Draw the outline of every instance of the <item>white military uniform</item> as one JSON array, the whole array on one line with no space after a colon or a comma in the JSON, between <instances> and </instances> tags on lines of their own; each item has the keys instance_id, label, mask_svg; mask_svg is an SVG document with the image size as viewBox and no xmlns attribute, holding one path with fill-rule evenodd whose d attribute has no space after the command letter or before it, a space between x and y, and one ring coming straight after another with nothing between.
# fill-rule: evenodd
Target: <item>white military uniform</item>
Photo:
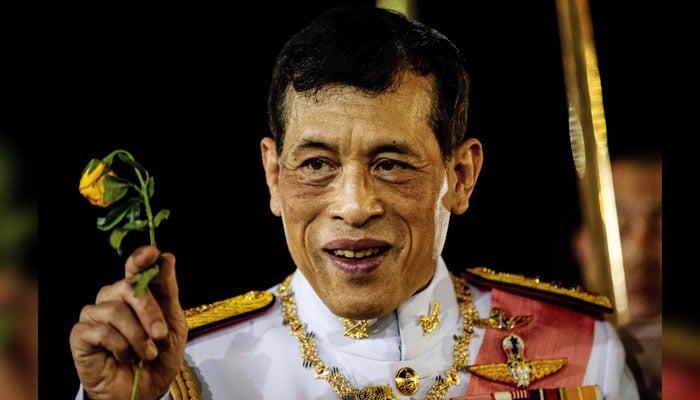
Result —
<instances>
[{"instance_id":1,"label":"white military uniform","mask_svg":"<svg viewBox=\"0 0 700 400\"><path fill-rule=\"evenodd\" d=\"M315 334L315 343L320 359L326 364L335 368L357 389L369 386L390 386L397 399L423 399L437 377L444 374L453 363L454 336L462 334L462 319L450 273L444 261L440 258L434 278L426 289L415 295L393 312L372 322L368 329L369 337L361 339L354 339L344 335L344 325L321 301L301 272L297 271L291 281L291 289L295 297L299 320L306 324L306 330ZM185 352L185 358L203 399L221 400L230 399L286 399L323 400L339 398L327 381L316 377L314 367L304 367L299 342L284 323L281 301L277 298L272 306L254 317L206 332L189 340ZM625 363L624 350L613 326L602 318L595 322L592 351L581 385L598 385L606 400L636 400L640 397ZM420 379L417 392L410 396L401 395L394 382L398 371L406 366L415 371ZM491 292L469 285L472 298L480 317L488 316L491 308ZM426 335L418 322L421 315L429 315L437 300L440 304L438 325L431 333ZM446 395L446 399L464 396L472 375L463 369L459 374L459 384L452 386ZM485 329L475 326L469 345L469 365L473 364L483 341ZM183 394L169 393L165 398L183 398ZM277 285L269 290L277 294Z\"/></svg>"}]
</instances>

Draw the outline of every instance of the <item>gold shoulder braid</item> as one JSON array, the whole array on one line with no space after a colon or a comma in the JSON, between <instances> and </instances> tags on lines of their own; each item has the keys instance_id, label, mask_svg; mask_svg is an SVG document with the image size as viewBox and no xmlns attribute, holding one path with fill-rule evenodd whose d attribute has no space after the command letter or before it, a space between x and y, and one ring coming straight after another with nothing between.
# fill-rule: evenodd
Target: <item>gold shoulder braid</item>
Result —
<instances>
[{"instance_id":1,"label":"gold shoulder braid","mask_svg":"<svg viewBox=\"0 0 700 400\"><path fill-rule=\"evenodd\" d=\"M283 312L283 323L290 326L289 334L296 336L299 343L303 364L307 368L314 368L317 378L325 379L342 400L382 400L397 399L389 385L375 386L370 386L360 389L354 388L345 376L344 377L337 367L331 367L320 359L314 340L315 336L313 332L306 330L306 324L300 321L298 317L294 295L290 290L290 282L294 274L290 274L280 285L278 290ZM442 400L451 386L460 384L458 372L466 370L469 356L468 350L470 339L473 333L473 321L478 320L479 316L471 300L471 294L467 286L458 278L451 275L460 307L460 312L463 318L462 333L454 336L453 362L450 369L444 371L444 375L439 374L426 396L425 400Z\"/></svg>"},{"instance_id":2,"label":"gold shoulder braid","mask_svg":"<svg viewBox=\"0 0 700 400\"><path fill-rule=\"evenodd\" d=\"M274 295L267 291L249 291L249 292L220 301L191 308L184 311L189 331L188 337L191 338L202 332L236 321L241 318L270 307L274 301ZM181 367L170 387L170 391L174 400L201 400L202 398L198 384L187 362L183 360Z\"/></svg>"},{"instance_id":3,"label":"gold shoulder braid","mask_svg":"<svg viewBox=\"0 0 700 400\"><path fill-rule=\"evenodd\" d=\"M223 300L212 303L190 308L184 311L189 330L188 336L190 337L207 330L212 329L224 324L237 321L243 317L262 310L272 305L274 301L274 296L271 292L254 290L246 293Z\"/></svg>"},{"instance_id":4,"label":"gold shoulder braid","mask_svg":"<svg viewBox=\"0 0 700 400\"><path fill-rule=\"evenodd\" d=\"M568 306L598 317L611 313L613 310L610 299L606 296L587 292L579 286L569 287L554 283L545 282L536 277L530 277L518 274L498 272L486 267L475 267L464 270L463 277L469 282L477 285L501 288L523 295Z\"/></svg>"}]
</instances>

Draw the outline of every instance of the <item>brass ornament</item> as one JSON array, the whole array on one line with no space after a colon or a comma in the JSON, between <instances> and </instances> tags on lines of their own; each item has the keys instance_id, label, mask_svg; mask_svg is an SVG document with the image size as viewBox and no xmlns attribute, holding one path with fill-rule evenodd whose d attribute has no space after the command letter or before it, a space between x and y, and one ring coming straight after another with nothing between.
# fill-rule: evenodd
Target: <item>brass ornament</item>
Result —
<instances>
[{"instance_id":1,"label":"brass ornament","mask_svg":"<svg viewBox=\"0 0 700 400\"><path fill-rule=\"evenodd\" d=\"M423 335L425 336L431 333L436 328L439 323L439 319L438 314L441 306L438 300L436 300L431 314L429 311L430 317L424 315L420 315L419 323L423 330Z\"/></svg>"},{"instance_id":2,"label":"brass ornament","mask_svg":"<svg viewBox=\"0 0 700 400\"><path fill-rule=\"evenodd\" d=\"M368 331L368 327L369 323L373 321L372 319L356 320L341 317L339 319L344 325L344 336L350 337L354 339L360 339L369 337Z\"/></svg>"},{"instance_id":3,"label":"brass ornament","mask_svg":"<svg viewBox=\"0 0 700 400\"><path fill-rule=\"evenodd\" d=\"M511 334L504 338L502 345L503 349L507 356L507 362L498 364L489 364L469 366L469 370L476 375L494 381L517 386L519 388L525 388L535 381L560 370L567 362L567 358L536 360L528 360L524 354L524 349L525 345L523 339L517 335Z\"/></svg>"},{"instance_id":4,"label":"brass ornament","mask_svg":"<svg viewBox=\"0 0 700 400\"><path fill-rule=\"evenodd\" d=\"M418 391L419 383L420 379L417 374L416 371L411 368L407 367L402 367L397 373L395 377L395 382L398 389L400 393L406 396L410 396L414 394Z\"/></svg>"},{"instance_id":5,"label":"brass ornament","mask_svg":"<svg viewBox=\"0 0 700 400\"><path fill-rule=\"evenodd\" d=\"M499 308L492 308L489 317L474 321L475 325L485 328L493 328L503 330L511 330L519 326L526 324L532 320L532 316L517 316L511 317L503 310Z\"/></svg>"},{"instance_id":6,"label":"brass ornament","mask_svg":"<svg viewBox=\"0 0 700 400\"><path fill-rule=\"evenodd\" d=\"M278 292L283 312L283 324L290 326L289 334L294 335L298 340L304 367L314 369L317 378L324 379L328 382L335 393L345 400L384 400L397 399L389 385L370 386L360 389L353 387L348 379L344 377L337 367L331 367L320 358L315 343L315 333L306 330L306 324L299 320L294 295L290 288L292 273L279 285ZM469 357L468 349L473 329L473 320L480 319L471 299L471 294L467 286L458 278L451 275L463 321L461 334L454 335L453 361L449 370L444 370L444 374L438 374L433 384L426 395L425 400L443 400L447 392L451 387L460 383L458 372L466 369Z\"/></svg>"}]
</instances>

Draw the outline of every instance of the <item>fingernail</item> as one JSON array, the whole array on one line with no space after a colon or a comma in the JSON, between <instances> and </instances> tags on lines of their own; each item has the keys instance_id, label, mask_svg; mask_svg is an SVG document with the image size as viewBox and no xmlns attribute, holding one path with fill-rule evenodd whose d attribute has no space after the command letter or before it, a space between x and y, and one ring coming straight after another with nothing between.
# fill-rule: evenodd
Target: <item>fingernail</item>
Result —
<instances>
[{"instance_id":1,"label":"fingernail","mask_svg":"<svg viewBox=\"0 0 700 400\"><path fill-rule=\"evenodd\" d=\"M149 340L148 339L147 346L147 356L148 360L156 358L158 355L158 351L157 347L153 341Z\"/></svg>"},{"instance_id":2,"label":"fingernail","mask_svg":"<svg viewBox=\"0 0 700 400\"><path fill-rule=\"evenodd\" d=\"M156 338L160 338L164 337L167 333L167 328L163 322L159 321L155 321L152 325L151 328L151 332L153 337Z\"/></svg>"}]
</instances>

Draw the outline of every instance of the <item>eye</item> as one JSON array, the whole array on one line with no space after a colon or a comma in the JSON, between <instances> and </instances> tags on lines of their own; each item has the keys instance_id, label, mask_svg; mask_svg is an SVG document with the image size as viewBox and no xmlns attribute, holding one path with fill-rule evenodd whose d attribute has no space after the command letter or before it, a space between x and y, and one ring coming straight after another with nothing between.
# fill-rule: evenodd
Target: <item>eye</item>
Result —
<instances>
[{"instance_id":1,"label":"eye","mask_svg":"<svg viewBox=\"0 0 700 400\"><path fill-rule=\"evenodd\" d=\"M307 167L310 169L315 170L321 170L324 166L328 165L327 164L324 160L316 158L305 161L302 165L302 166Z\"/></svg>"},{"instance_id":2,"label":"eye","mask_svg":"<svg viewBox=\"0 0 700 400\"><path fill-rule=\"evenodd\" d=\"M335 168L333 163L329 160L324 158L309 158L301 164L301 169L304 173L318 177L325 176L333 173Z\"/></svg>"},{"instance_id":3,"label":"eye","mask_svg":"<svg viewBox=\"0 0 700 400\"><path fill-rule=\"evenodd\" d=\"M382 172L389 172L395 170L408 168L408 166L404 163L393 160L380 160L376 165L376 169Z\"/></svg>"}]
</instances>

